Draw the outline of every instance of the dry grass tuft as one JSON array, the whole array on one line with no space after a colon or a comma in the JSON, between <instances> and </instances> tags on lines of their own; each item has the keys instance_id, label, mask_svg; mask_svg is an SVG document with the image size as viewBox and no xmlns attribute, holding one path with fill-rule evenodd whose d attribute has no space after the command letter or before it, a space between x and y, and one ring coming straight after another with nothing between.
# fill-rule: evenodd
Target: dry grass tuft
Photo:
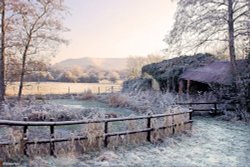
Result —
<instances>
[{"instance_id":1,"label":"dry grass tuft","mask_svg":"<svg viewBox=\"0 0 250 167\"><path fill-rule=\"evenodd\" d=\"M22 136L22 134L21 129L15 128L7 128L5 134L5 138L13 144L6 146L1 146L0 149L0 159L10 159L19 160L22 156L22 147L24 147L20 144L14 144L20 142L21 142Z\"/></svg>"},{"instance_id":2,"label":"dry grass tuft","mask_svg":"<svg viewBox=\"0 0 250 167\"><path fill-rule=\"evenodd\" d=\"M41 112L43 111L38 111L36 112L32 111L31 114L28 115L28 120L31 121L44 121L49 119L49 117L50 117L48 112L45 111Z\"/></svg>"},{"instance_id":3,"label":"dry grass tuft","mask_svg":"<svg viewBox=\"0 0 250 167\"><path fill-rule=\"evenodd\" d=\"M127 96L124 96L120 94L114 94L110 96L108 100L108 102L109 106L114 107L127 107L128 105L128 101L126 97Z\"/></svg>"},{"instance_id":4,"label":"dry grass tuft","mask_svg":"<svg viewBox=\"0 0 250 167\"><path fill-rule=\"evenodd\" d=\"M185 113L185 114L169 116L168 117L153 119L151 125L151 126L156 129L156 130L152 132L152 136L151 139L153 142L157 142L160 141L167 136L169 136L173 134L173 132L177 133L182 132L188 129L188 127L190 126L183 124L189 120L189 113ZM168 108L167 107L166 113L173 113L187 112L188 110L188 109L180 107L181 106L173 106ZM175 127L171 127L164 129L159 129L159 127L166 126L164 127L171 126L173 125L177 125Z\"/></svg>"},{"instance_id":5,"label":"dry grass tuft","mask_svg":"<svg viewBox=\"0 0 250 167\"><path fill-rule=\"evenodd\" d=\"M77 99L82 100L92 100L96 98L96 97L89 88L88 90L84 91L83 93L78 95L77 98Z\"/></svg>"},{"instance_id":6,"label":"dry grass tuft","mask_svg":"<svg viewBox=\"0 0 250 167\"><path fill-rule=\"evenodd\" d=\"M104 128L103 124L99 123L93 123L91 124L87 124L86 127L86 136L88 136L88 142L91 147L100 148L102 144L102 139L99 137L104 135Z\"/></svg>"}]
</instances>

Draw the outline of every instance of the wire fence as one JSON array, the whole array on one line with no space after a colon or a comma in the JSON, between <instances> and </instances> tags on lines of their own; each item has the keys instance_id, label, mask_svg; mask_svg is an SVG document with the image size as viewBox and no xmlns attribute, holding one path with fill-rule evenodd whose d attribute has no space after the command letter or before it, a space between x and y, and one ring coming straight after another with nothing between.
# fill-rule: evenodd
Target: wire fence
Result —
<instances>
[{"instance_id":1,"label":"wire fence","mask_svg":"<svg viewBox=\"0 0 250 167\"><path fill-rule=\"evenodd\" d=\"M47 82L43 83L25 83L24 87L23 88L23 94L26 95L37 95L56 94L72 94L83 93L90 90L91 92L96 94L107 93L111 93L118 92L121 90L122 86L119 84L109 84L89 83L64 83ZM7 95L15 96L18 92L18 86L17 82L7 86Z\"/></svg>"}]
</instances>

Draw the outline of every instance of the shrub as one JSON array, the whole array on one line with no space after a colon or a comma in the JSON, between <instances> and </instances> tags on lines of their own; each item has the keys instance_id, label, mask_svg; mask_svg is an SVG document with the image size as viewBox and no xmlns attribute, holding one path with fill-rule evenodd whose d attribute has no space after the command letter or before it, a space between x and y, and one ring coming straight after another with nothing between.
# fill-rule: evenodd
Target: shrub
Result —
<instances>
[{"instance_id":1,"label":"shrub","mask_svg":"<svg viewBox=\"0 0 250 167\"><path fill-rule=\"evenodd\" d=\"M127 96L125 96L118 94L114 94L109 97L109 101L108 102L109 106L114 107L124 107L128 106L128 101L126 97Z\"/></svg>"},{"instance_id":2,"label":"shrub","mask_svg":"<svg viewBox=\"0 0 250 167\"><path fill-rule=\"evenodd\" d=\"M85 100L90 100L95 99L95 96L89 88L86 92L85 90L84 93L80 94L78 97L78 99Z\"/></svg>"}]
</instances>

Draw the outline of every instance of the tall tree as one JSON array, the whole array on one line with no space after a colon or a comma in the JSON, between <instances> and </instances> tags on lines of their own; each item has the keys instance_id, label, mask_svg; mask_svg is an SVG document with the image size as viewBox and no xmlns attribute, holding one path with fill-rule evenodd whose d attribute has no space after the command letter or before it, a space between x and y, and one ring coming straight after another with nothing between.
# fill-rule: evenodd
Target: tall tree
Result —
<instances>
[{"instance_id":1,"label":"tall tree","mask_svg":"<svg viewBox=\"0 0 250 167\"><path fill-rule=\"evenodd\" d=\"M4 100L5 92L5 30L6 26L5 21L5 9L6 5L5 4L5 0L2 0L1 3L1 48L0 65L0 102L1 104Z\"/></svg>"},{"instance_id":2,"label":"tall tree","mask_svg":"<svg viewBox=\"0 0 250 167\"><path fill-rule=\"evenodd\" d=\"M0 64L0 101L3 102L4 100L6 85L7 81L6 74L7 76L6 66L9 64L6 64L9 58L12 59L9 56L14 54L13 46L13 41L15 41L15 35L11 32L14 32L15 26L15 16L17 13L15 12L17 4L19 4L19 1L9 0L1 0L0 3L0 7L1 13L0 11L1 19L1 45Z\"/></svg>"},{"instance_id":3,"label":"tall tree","mask_svg":"<svg viewBox=\"0 0 250 167\"><path fill-rule=\"evenodd\" d=\"M17 34L19 39L16 46L20 52L21 61L21 68L20 81L18 95L18 99L20 100L22 94L24 78L28 67L28 62L33 62L30 60L38 59L39 55L47 56L52 54L57 50L55 50L59 44L67 42L60 37L62 31L66 31L66 30L62 23L62 15L65 11L63 4L63 0L23 0L22 4L18 4L16 11L19 13L17 17L19 21L17 27Z\"/></svg>"},{"instance_id":4,"label":"tall tree","mask_svg":"<svg viewBox=\"0 0 250 167\"><path fill-rule=\"evenodd\" d=\"M175 22L173 28L170 33L166 38L166 41L169 46L168 48L170 52L174 52L178 54L182 54L184 52L207 50L207 49L212 50L224 48L224 50L228 50L232 67L233 72L236 73L236 64L235 62L237 53L237 44L243 41L248 35L249 38L249 32L248 28L250 23L250 12L249 8L250 2L249 0L178 0L178 6L177 11L175 17Z\"/></svg>"}]
</instances>

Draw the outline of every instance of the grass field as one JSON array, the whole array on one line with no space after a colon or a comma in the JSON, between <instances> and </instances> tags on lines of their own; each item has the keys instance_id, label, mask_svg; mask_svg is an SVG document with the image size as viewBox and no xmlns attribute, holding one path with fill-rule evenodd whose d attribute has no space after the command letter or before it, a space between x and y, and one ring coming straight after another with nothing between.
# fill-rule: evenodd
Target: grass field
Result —
<instances>
[{"instance_id":1,"label":"grass field","mask_svg":"<svg viewBox=\"0 0 250 167\"><path fill-rule=\"evenodd\" d=\"M85 91L90 90L94 93L106 93L120 91L122 85L118 84L110 84L90 83L71 83L51 82L25 82L24 85L23 91L23 95L32 95L39 94L37 95L54 94L58 94L77 93L81 93ZM9 85L8 84L6 93L11 96L16 95L17 95L18 89L18 83L13 83Z\"/></svg>"}]
</instances>

